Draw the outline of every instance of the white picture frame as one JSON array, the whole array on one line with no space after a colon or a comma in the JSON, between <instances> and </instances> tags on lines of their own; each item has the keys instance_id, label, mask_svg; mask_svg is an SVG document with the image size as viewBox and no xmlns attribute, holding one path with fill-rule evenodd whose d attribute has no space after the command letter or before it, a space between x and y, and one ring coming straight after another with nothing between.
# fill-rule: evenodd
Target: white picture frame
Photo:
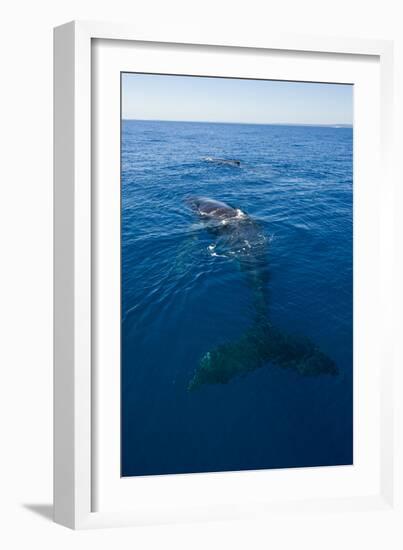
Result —
<instances>
[{"instance_id":1,"label":"white picture frame","mask_svg":"<svg viewBox=\"0 0 403 550\"><path fill-rule=\"evenodd\" d=\"M394 313L392 305L396 282L393 278L394 235L391 214L394 210L392 121L393 45L385 41L278 35L258 38L252 43L236 38L224 41L207 35L200 41L188 36L148 36L129 26L103 23L72 22L55 29L54 51L55 117L55 268L54 501L55 521L72 528L83 528L225 518L298 511L310 507L312 514L343 509L367 511L382 510L399 513L395 505L398 488L395 472L394 422L397 412L394 403ZM358 311L359 324L353 327L358 336L359 365L371 365L368 376L354 376L358 416L355 432L359 459L352 469L332 471L328 468L247 472L138 478L123 487L116 468L120 446L116 430L119 380L113 367L116 355L112 351L118 337L114 326L103 325L103 319L116 317L116 303L104 304L107 287L116 290L116 270L100 281L96 272L107 267L105 258L116 258L119 240L116 231L116 187L107 184L116 180L116 165L120 149L115 109L108 116L108 103L116 99L116 86L108 86L115 71L137 69L141 72L177 73L180 66L183 74L213 74L225 77L223 66L229 67L227 76L241 76L243 57L249 66L247 77L257 76L260 69L256 59L270 56L278 79L285 73L286 60L295 79L330 81L356 83L358 98L355 107L359 129L354 151L357 162L353 179L362 182L358 188L358 234L364 253L354 249L355 266L368 275L355 282L355 291L363 292ZM99 347L97 333L111 329L111 348ZM377 323L365 314L363 302L371 294ZM112 220L109 247L102 238L103 221ZM258 493L264 483L270 483L272 499ZM111 151L102 165L98 163L98 149ZM100 195L96 182L105 175L102 188L112 192ZM296 74L298 60L306 59L307 63ZM364 339L370 342L365 356ZM103 97L97 96L97 87L103 90ZM163 52L171 51L169 63ZM109 367L102 359L110 355Z\"/></svg>"}]
</instances>

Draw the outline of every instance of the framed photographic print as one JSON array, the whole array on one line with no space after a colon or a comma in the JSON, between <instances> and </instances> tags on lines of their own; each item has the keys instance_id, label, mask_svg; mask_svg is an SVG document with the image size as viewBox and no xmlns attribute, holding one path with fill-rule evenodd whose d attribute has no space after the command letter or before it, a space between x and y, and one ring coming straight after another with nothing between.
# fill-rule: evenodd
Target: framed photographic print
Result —
<instances>
[{"instance_id":1,"label":"framed photographic print","mask_svg":"<svg viewBox=\"0 0 403 550\"><path fill-rule=\"evenodd\" d=\"M353 85L228 78L121 73L121 475L126 476L320 466L349 465L353 463L352 274Z\"/></svg>"},{"instance_id":2,"label":"framed photographic print","mask_svg":"<svg viewBox=\"0 0 403 550\"><path fill-rule=\"evenodd\" d=\"M205 39L204 45L189 37L146 37L125 26L91 23L71 23L55 29L55 520L73 528L248 516L311 506L313 511L327 509L394 510L393 429L393 318L389 305L393 290L393 226L387 221L393 208L392 165L392 47L389 42L277 36L250 41Z\"/></svg>"}]
</instances>

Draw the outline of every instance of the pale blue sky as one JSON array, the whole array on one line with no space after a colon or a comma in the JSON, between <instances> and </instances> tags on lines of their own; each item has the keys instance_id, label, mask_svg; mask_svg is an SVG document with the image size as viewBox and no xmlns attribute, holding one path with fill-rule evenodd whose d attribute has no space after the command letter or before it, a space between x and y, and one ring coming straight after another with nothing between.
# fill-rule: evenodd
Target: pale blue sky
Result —
<instances>
[{"instance_id":1,"label":"pale blue sky","mask_svg":"<svg viewBox=\"0 0 403 550\"><path fill-rule=\"evenodd\" d=\"M290 124L353 124L353 89L351 85L232 79L180 76L122 73L122 118L127 119L195 121Z\"/></svg>"}]
</instances>

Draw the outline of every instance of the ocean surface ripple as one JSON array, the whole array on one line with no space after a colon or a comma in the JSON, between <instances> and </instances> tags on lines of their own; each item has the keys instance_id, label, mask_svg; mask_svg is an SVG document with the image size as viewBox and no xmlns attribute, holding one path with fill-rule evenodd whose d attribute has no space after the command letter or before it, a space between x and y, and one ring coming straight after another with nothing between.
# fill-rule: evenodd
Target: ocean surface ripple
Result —
<instances>
[{"instance_id":1,"label":"ocean surface ripple","mask_svg":"<svg viewBox=\"0 0 403 550\"><path fill-rule=\"evenodd\" d=\"M143 121L122 121L122 268L122 476L352 464L352 196L352 128ZM269 320L284 331L309 337L336 362L340 377L302 377L292 371L269 365L226 384L206 386L191 394L186 389L200 359L208 350L241 336L253 318L251 291L233 256L224 252L183 201L189 194L210 197L237 207L258 222L268 243L269 287ZM241 160L240 166L206 162L209 157Z\"/></svg>"}]
</instances>

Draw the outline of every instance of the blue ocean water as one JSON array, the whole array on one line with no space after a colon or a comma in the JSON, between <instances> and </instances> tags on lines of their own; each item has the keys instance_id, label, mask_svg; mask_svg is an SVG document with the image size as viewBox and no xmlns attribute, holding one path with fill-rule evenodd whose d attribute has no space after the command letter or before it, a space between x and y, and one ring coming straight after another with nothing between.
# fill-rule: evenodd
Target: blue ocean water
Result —
<instances>
[{"instance_id":1,"label":"blue ocean water","mask_svg":"<svg viewBox=\"0 0 403 550\"><path fill-rule=\"evenodd\" d=\"M353 458L352 263L352 128L145 121L122 121L122 366L122 417L122 476L352 464ZM223 201L241 209L258 222L268 241L268 317L273 325L286 332L306 336L337 364L338 375L303 376L294 370L280 368L270 363L225 384L205 385L189 393L188 386L203 354L223 343L238 339L253 321L253 301L250 289L234 258L214 253L214 239L183 200L187 195L199 195ZM207 156L241 159L240 167L205 162Z\"/></svg>"}]
</instances>

